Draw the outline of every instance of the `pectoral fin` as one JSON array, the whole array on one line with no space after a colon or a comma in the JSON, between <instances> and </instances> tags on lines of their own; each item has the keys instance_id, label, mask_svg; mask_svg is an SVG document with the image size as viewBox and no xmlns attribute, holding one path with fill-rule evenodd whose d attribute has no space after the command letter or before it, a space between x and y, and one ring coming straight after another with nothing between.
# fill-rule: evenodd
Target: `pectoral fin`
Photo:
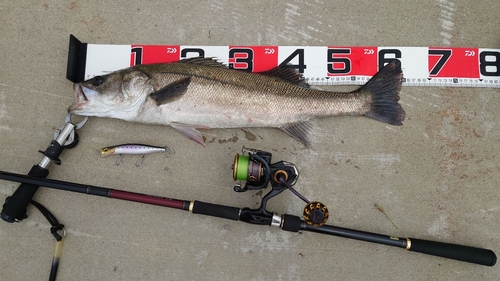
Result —
<instances>
[{"instance_id":1,"label":"pectoral fin","mask_svg":"<svg viewBox=\"0 0 500 281\"><path fill-rule=\"evenodd\" d=\"M191 81L191 77L187 77L182 79L181 79L169 84L166 86L151 94L150 97L155 100L158 106L168 103L175 100L179 98L186 92L189 85Z\"/></svg>"},{"instance_id":2,"label":"pectoral fin","mask_svg":"<svg viewBox=\"0 0 500 281\"><path fill-rule=\"evenodd\" d=\"M206 146L205 142L204 142L202 134L196 129L201 128L209 128L207 127L199 126L187 124L179 123L171 123L170 125L180 133L191 140L192 140L204 146Z\"/></svg>"},{"instance_id":3,"label":"pectoral fin","mask_svg":"<svg viewBox=\"0 0 500 281\"><path fill-rule=\"evenodd\" d=\"M312 131L315 127L315 123L310 121L305 121L307 122L302 122L289 124L281 126L280 129L287 133L302 143L307 147L310 147L310 141L309 137Z\"/></svg>"}]
</instances>

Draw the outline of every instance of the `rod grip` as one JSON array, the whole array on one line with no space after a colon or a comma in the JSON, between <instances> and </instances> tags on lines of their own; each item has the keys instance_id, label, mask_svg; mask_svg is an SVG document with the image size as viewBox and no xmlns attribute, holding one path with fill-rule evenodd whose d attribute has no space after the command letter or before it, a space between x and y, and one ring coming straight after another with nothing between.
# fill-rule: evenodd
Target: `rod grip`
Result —
<instances>
[{"instance_id":1,"label":"rod grip","mask_svg":"<svg viewBox=\"0 0 500 281\"><path fill-rule=\"evenodd\" d=\"M3 208L0 216L2 220L11 223L15 222L17 218L17 220L21 220L25 217L27 205L28 205L35 194L39 186L35 185L22 183L14 193L11 197L8 197L3 205ZM48 170L37 165L34 165L29 172L28 175L35 177L42 178L46 178L49 173Z\"/></svg>"},{"instance_id":2,"label":"rod grip","mask_svg":"<svg viewBox=\"0 0 500 281\"><path fill-rule=\"evenodd\" d=\"M197 214L209 215L210 216L229 219L234 220L239 220L240 212L239 208L221 205L202 202L200 201L194 201L193 204L192 213Z\"/></svg>"},{"instance_id":3,"label":"rod grip","mask_svg":"<svg viewBox=\"0 0 500 281\"><path fill-rule=\"evenodd\" d=\"M409 238L407 247L409 251L412 251L427 254L463 261L482 265L491 266L495 265L497 257L492 250L460 245L417 239L413 238Z\"/></svg>"},{"instance_id":4,"label":"rod grip","mask_svg":"<svg viewBox=\"0 0 500 281\"><path fill-rule=\"evenodd\" d=\"M283 230L293 232L297 232L301 230L302 221L300 217L286 214L285 213L282 217L282 225L280 226Z\"/></svg>"}]
</instances>

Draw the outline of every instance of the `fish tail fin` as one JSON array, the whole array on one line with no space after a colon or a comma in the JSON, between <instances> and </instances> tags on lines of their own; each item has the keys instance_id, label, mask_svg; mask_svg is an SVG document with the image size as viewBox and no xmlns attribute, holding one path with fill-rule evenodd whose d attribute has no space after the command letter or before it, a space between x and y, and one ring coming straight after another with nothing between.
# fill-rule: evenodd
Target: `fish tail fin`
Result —
<instances>
[{"instance_id":1,"label":"fish tail fin","mask_svg":"<svg viewBox=\"0 0 500 281\"><path fill-rule=\"evenodd\" d=\"M364 116L393 125L401 125L404 119L406 114L399 102L399 92L401 88L401 81L403 76L401 68L401 62L398 60L393 60L376 74L364 85L357 91L368 93L371 95L371 99L370 110Z\"/></svg>"}]
</instances>

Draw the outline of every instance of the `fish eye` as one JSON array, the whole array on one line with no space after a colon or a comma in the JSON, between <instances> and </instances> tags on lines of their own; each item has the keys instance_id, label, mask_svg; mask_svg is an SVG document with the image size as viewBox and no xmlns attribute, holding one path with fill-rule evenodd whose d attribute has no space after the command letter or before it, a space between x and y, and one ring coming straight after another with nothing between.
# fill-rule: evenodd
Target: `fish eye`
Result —
<instances>
[{"instance_id":1,"label":"fish eye","mask_svg":"<svg viewBox=\"0 0 500 281\"><path fill-rule=\"evenodd\" d=\"M102 76L96 76L95 78L94 76L93 82L92 82L95 87L96 85L96 87L101 85L103 83L104 79Z\"/></svg>"}]
</instances>

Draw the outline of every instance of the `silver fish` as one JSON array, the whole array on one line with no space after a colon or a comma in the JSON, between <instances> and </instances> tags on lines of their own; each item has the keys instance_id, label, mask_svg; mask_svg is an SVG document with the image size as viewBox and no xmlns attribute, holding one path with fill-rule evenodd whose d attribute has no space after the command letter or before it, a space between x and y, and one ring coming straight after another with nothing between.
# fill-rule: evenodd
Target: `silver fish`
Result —
<instances>
[{"instance_id":1,"label":"silver fish","mask_svg":"<svg viewBox=\"0 0 500 281\"><path fill-rule=\"evenodd\" d=\"M148 124L170 125L188 138L204 145L204 141L198 129L221 128L277 127L294 137L308 147L310 143L309 136L313 127L311 120L322 117L346 115L363 115L393 125L401 125L406 113L398 102L402 76L401 66L398 60L392 61L363 86L354 92L341 93L312 89L299 73L289 68L278 68L258 73L250 73L230 69L210 58L192 58L173 63L138 65L102 76L98 76L75 85L76 102L68 108L69 114L115 118Z\"/></svg>"}]
</instances>

